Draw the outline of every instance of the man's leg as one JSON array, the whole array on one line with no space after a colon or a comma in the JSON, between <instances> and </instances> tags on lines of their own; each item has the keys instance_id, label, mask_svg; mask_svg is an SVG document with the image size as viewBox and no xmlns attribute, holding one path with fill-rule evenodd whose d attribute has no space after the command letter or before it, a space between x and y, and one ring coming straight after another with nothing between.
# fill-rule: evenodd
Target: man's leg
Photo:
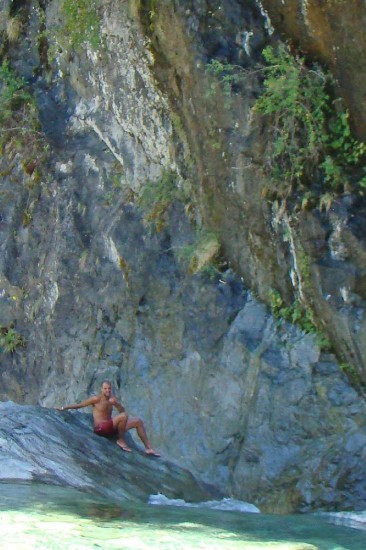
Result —
<instances>
[{"instance_id":1,"label":"man's leg","mask_svg":"<svg viewBox=\"0 0 366 550\"><path fill-rule=\"evenodd\" d=\"M123 450L131 453L131 449L130 449L125 441L124 437L126 430L127 432L126 427L128 419L128 417L126 413L120 413L120 414L114 417L113 420L113 425L116 430L117 430L118 434L117 445Z\"/></svg>"},{"instance_id":2,"label":"man's leg","mask_svg":"<svg viewBox=\"0 0 366 550\"><path fill-rule=\"evenodd\" d=\"M145 428L143 422L140 418L132 417L128 417L125 429L127 431L133 428L135 428L138 434L138 435L145 447L145 453L149 455L156 456L160 456L160 454L156 453L152 448L149 440L147 436Z\"/></svg>"}]
</instances>

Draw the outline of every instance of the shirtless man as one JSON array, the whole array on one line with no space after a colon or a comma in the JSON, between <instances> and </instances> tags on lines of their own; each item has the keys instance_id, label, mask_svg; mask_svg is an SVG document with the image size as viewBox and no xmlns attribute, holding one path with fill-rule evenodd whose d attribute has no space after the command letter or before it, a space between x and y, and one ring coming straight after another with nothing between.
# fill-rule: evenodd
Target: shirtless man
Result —
<instances>
[{"instance_id":1,"label":"shirtless man","mask_svg":"<svg viewBox=\"0 0 366 550\"><path fill-rule=\"evenodd\" d=\"M124 451L131 452L131 450L126 443L124 438L125 432L135 427L138 434L145 447L145 454L158 457L161 456L153 450L147 436L143 422L140 418L129 417L125 411L125 409L112 394L111 383L107 380L102 383L100 395L91 397L80 403L59 408L58 410L63 411L71 409L77 409L93 405L94 433L107 437L112 435L118 433L117 445ZM112 417L112 412L114 406L119 412L118 416Z\"/></svg>"}]
</instances>

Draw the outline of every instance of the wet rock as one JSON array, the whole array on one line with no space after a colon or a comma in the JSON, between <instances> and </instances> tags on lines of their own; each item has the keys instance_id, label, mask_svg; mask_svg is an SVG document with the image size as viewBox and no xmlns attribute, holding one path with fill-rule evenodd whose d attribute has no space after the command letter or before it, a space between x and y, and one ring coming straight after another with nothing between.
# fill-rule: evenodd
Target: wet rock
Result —
<instances>
[{"instance_id":1,"label":"wet rock","mask_svg":"<svg viewBox=\"0 0 366 550\"><path fill-rule=\"evenodd\" d=\"M103 495L118 501L147 501L150 494L162 493L172 498L181 498L187 501L200 501L209 497L209 493L193 477L189 472L162 458L145 457L142 449L135 446L132 453L125 453L111 440L95 435L92 431L92 422L89 415L77 413L59 412L39 407L20 406L10 402L2 402L0 406L0 412L2 420L0 430L0 480L4 482L21 481L35 481L76 488L85 491Z\"/></svg>"}]
</instances>

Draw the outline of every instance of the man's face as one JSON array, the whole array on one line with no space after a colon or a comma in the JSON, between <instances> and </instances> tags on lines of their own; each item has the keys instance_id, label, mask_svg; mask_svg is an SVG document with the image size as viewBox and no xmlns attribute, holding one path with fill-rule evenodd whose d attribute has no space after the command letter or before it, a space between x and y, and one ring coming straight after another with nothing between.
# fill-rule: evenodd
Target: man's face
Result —
<instances>
[{"instance_id":1,"label":"man's face","mask_svg":"<svg viewBox=\"0 0 366 550\"><path fill-rule=\"evenodd\" d=\"M111 385L107 383L103 383L101 388L102 392L103 395L108 398L110 397L112 392L111 391Z\"/></svg>"}]
</instances>

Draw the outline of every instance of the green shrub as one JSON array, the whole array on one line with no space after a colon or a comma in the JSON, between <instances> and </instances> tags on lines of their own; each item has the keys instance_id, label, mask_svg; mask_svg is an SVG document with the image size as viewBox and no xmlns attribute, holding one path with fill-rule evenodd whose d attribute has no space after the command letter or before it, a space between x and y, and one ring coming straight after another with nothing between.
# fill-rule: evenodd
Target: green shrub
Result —
<instances>
[{"instance_id":1,"label":"green shrub","mask_svg":"<svg viewBox=\"0 0 366 550\"><path fill-rule=\"evenodd\" d=\"M18 152L21 157L21 165L26 175L34 180L34 176L38 173L37 169L38 165L44 161L48 152L48 145L45 140L44 136L40 130L40 125L37 106L32 95L28 89L26 81L22 78L16 75L6 60L0 65L0 150L2 154L6 153L10 161Z\"/></svg>"},{"instance_id":2,"label":"green shrub","mask_svg":"<svg viewBox=\"0 0 366 550\"><path fill-rule=\"evenodd\" d=\"M232 93L233 87L242 83L245 73L241 67L237 66L231 64L223 63L219 60L213 59L206 67L208 73L214 76L218 77L222 87L224 95L230 96ZM214 92L215 86L209 91L209 95Z\"/></svg>"},{"instance_id":3,"label":"green shrub","mask_svg":"<svg viewBox=\"0 0 366 550\"><path fill-rule=\"evenodd\" d=\"M286 306L279 292L275 290L271 290L269 294L269 298L272 315L278 320L284 320L297 325L303 332L315 335L318 345L323 349L329 349L331 346L329 339L317 327L314 320L314 315L310 308L305 307L297 298L291 305Z\"/></svg>"},{"instance_id":4,"label":"green shrub","mask_svg":"<svg viewBox=\"0 0 366 550\"><path fill-rule=\"evenodd\" d=\"M17 332L13 327L0 327L0 351L3 353L13 353L19 348L25 346L25 341L24 337Z\"/></svg>"},{"instance_id":5,"label":"green shrub","mask_svg":"<svg viewBox=\"0 0 366 550\"><path fill-rule=\"evenodd\" d=\"M342 192L351 179L356 189L366 189L366 178L359 165L366 150L366 146L352 137L349 121L349 113L344 107L341 99L335 99L333 78L318 65L308 65L304 57L292 55L286 45L280 45L275 49L269 46L262 51L266 65L255 69L251 72L264 75L263 91L254 104L254 110L263 115L269 117L267 149L264 161L265 170L272 177L276 190L265 190L266 198L287 197L295 194L300 195L300 204L305 207L314 207L313 201L302 200L307 189L317 187L317 195ZM206 66L208 73L217 76L225 94L230 95L242 85L250 72L237 66L214 60Z\"/></svg>"},{"instance_id":6,"label":"green shrub","mask_svg":"<svg viewBox=\"0 0 366 550\"><path fill-rule=\"evenodd\" d=\"M304 332L311 333L317 332L313 320L313 316L311 312L303 307L299 300L295 300L290 306L286 306L279 292L275 290L271 290L269 294L271 310L273 315L276 319L282 319L298 325Z\"/></svg>"},{"instance_id":7,"label":"green shrub","mask_svg":"<svg viewBox=\"0 0 366 550\"><path fill-rule=\"evenodd\" d=\"M255 109L259 112L270 117L270 137L268 141L268 153L265 161L267 170L285 194L292 191L302 185L308 186L315 182L321 183L324 189L342 191L344 186L349 180L350 171L359 163L362 156L366 151L366 146L353 138L351 134L348 111L344 109L340 99L333 100L333 78L318 66L307 67L304 57L294 56L282 45L277 48L267 47L263 53L267 65L264 69L264 93L256 100Z\"/></svg>"},{"instance_id":8,"label":"green shrub","mask_svg":"<svg viewBox=\"0 0 366 550\"><path fill-rule=\"evenodd\" d=\"M165 171L159 180L153 182L149 182L144 185L143 189L138 201L140 207L144 212L143 216L145 223L153 225L157 232L161 231L164 227L166 223L166 214L171 204L176 200L180 200L184 202L186 198L183 189L178 186L176 174L170 171Z\"/></svg>"},{"instance_id":9,"label":"green shrub","mask_svg":"<svg viewBox=\"0 0 366 550\"><path fill-rule=\"evenodd\" d=\"M26 89L26 83L24 79L16 75L14 71L10 67L8 61L4 60L0 68L0 123L2 126L10 120L16 110L25 105L30 105L34 103L31 95Z\"/></svg>"}]
</instances>

